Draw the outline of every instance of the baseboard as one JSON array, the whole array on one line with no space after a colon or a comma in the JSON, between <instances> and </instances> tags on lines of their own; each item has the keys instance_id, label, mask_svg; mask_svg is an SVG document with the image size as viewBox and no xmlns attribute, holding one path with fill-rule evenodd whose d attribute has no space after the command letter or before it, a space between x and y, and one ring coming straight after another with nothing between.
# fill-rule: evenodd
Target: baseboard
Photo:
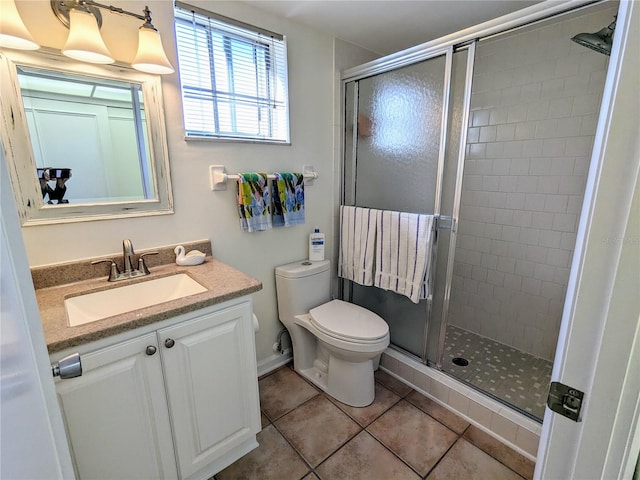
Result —
<instances>
[{"instance_id":1,"label":"baseboard","mask_svg":"<svg viewBox=\"0 0 640 480\"><path fill-rule=\"evenodd\" d=\"M262 376L288 363L292 360L292 353L291 349L287 349L281 354L276 353L259 362L258 361L257 369L258 377Z\"/></svg>"}]
</instances>

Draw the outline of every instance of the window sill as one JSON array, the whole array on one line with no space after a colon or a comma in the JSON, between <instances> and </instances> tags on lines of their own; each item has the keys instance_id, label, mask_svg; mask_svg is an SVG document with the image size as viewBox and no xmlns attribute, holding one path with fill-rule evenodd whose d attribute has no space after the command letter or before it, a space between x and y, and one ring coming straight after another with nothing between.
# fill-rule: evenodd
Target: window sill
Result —
<instances>
[{"instance_id":1,"label":"window sill","mask_svg":"<svg viewBox=\"0 0 640 480\"><path fill-rule=\"evenodd\" d=\"M247 139L243 138L227 138L223 137L201 136L190 136L186 135L183 140L190 142L190 141L201 142L201 141L208 142L219 142L234 143L257 144L279 145L284 146L291 146L291 142L289 140L288 142L272 140Z\"/></svg>"}]
</instances>

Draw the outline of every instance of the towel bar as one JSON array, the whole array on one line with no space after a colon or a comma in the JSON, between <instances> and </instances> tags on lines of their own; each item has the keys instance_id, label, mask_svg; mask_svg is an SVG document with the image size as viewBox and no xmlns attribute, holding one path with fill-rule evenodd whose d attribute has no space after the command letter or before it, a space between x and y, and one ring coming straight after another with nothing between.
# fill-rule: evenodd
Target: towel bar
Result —
<instances>
[{"instance_id":1,"label":"towel bar","mask_svg":"<svg viewBox=\"0 0 640 480\"><path fill-rule=\"evenodd\" d=\"M238 180L238 174L226 174L224 165L210 165L210 178L211 190L215 191L226 190L226 182L229 180ZM313 185L313 180L318 179L318 174L313 170L313 166L305 165L303 168L304 186ZM268 174L267 179L274 179L276 175L272 174Z\"/></svg>"}]
</instances>

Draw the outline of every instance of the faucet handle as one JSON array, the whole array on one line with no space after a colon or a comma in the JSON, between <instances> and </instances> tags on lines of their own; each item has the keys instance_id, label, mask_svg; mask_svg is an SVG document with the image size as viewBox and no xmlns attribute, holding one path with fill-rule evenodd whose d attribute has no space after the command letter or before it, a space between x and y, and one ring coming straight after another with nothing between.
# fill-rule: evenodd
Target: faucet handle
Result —
<instances>
[{"instance_id":1,"label":"faucet handle","mask_svg":"<svg viewBox=\"0 0 640 480\"><path fill-rule=\"evenodd\" d=\"M138 260L138 269L139 271L145 273L143 274L148 274L150 273L146 264L144 260L144 257L148 255L156 255L160 252L154 251L152 252L148 252L140 254Z\"/></svg>"},{"instance_id":2,"label":"faucet handle","mask_svg":"<svg viewBox=\"0 0 640 480\"><path fill-rule=\"evenodd\" d=\"M103 260L100 260L92 261L91 264L94 265L101 263L110 263L110 271L108 281L111 281L109 282L115 281L120 273L117 266L116 262L112 259L107 259Z\"/></svg>"}]
</instances>

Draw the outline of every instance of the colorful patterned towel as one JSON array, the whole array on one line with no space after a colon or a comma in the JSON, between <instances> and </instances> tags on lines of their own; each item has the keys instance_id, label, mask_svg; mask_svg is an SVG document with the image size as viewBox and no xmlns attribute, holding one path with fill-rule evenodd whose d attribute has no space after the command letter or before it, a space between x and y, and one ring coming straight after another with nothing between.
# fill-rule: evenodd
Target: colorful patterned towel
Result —
<instances>
[{"instance_id":1,"label":"colorful patterned towel","mask_svg":"<svg viewBox=\"0 0 640 480\"><path fill-rule=\"evenodd\" d=\"M245 231L249 232L262 231L272 228L270 191L267 186L267 173L261 173L251 172L238 174L238 208L241 228Z\"/></svg>"},{"instance_id":2,"label":"colorful patterned towel","mask_svg":"<svg viewBox=\"0 0 640 480\"><path fill-rule=\"evenodd\" d=\"M275 178L273 182L273 224L276 228L281 226L288 227L305 223L304 206L304 178L302 173L279 172L275 174Z\"/></svg>"}]
</instances>

